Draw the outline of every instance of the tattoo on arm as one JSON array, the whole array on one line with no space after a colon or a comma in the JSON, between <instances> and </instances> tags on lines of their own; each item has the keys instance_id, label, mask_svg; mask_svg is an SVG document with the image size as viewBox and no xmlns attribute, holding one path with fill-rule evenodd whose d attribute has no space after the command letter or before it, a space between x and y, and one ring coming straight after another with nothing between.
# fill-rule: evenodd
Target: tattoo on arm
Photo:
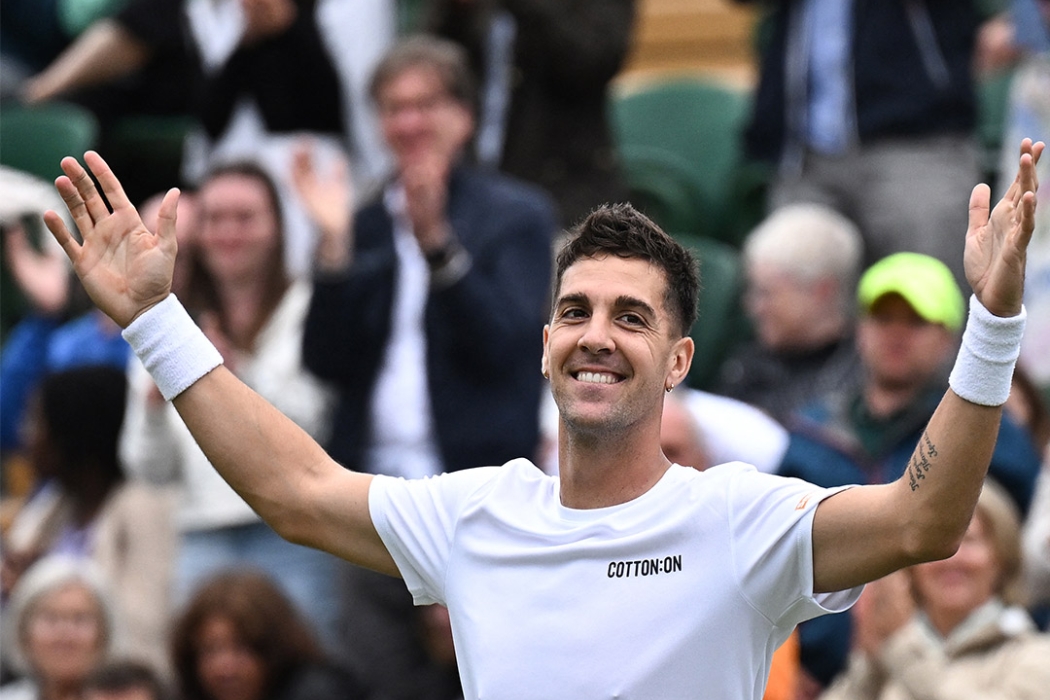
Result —
<instances>
[{"instance_id":1,"label":"tattoo on arm","mask_svg":"<svg viewBox=\"0 0 1050 700\"><path fill-rule=\"evenodd\" d=\"M930 458L938 456L938 451L926 432L924 432L906 470L908 475L910 488L913 492L918 489L932 465Z\"/></svg>"}]
</instances>

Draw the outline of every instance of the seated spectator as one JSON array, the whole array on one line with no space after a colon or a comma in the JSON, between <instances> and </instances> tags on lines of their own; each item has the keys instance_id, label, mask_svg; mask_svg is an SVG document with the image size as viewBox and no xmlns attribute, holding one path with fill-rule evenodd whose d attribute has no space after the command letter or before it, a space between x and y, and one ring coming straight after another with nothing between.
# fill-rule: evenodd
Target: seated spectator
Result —
<instances>
[{"instance_id":1,"label":"seated spectator","mask_svg":"<svg viewBox=\"0 0 1050 700\"><path fill-rule=\"evenodd\" d=\"M327 661L310 627L301 619L292 603L266 574L245 570L228 570L206 581L193 594L174 626L172 652L180 697L184 700L359 700L366 697L364 690L354 678Z\"/></svg>"},{"instance_id":2,"label":"seated spectator","mask_svg":"<svg viewBox=\"0 0 1050 700\"><path fill-rule=\"evenodd\" d=\"M90 674L84 684L83 693L83 700L170 700L170 693L157 673L148 666L134 661L122 660L114 660L101 664Z\"/></svg>"},{"instance_id":3,"label":"seated spectator","mask_svg":"<svg viewBox=\"0 0 1050 700\"><path fill-rule=\"evenodd\" d=\"M1024 526L1023 541L1026 576L1033 606L1045 608L1050 605L1050 446L1044 453L1044 458L1030 512Z\"/></svg>"},{"instance_id":4,"label":"seated spectator","mask_svg":"<svg viewBox=\"0 0 1050 700\"><path fill-rule=\"evenodd\" d=\"M849 220L827 207L801 203L777 210L750 234L742 247L746 274L745 307L757 337L729 354L721 369L715 392L755 405L783 424L794 410L823 393L852 380L859 371L853 339L854 308L853 291L860 268L863 244L859 232Z\"/></svg>"},{"instance_id":5,"label":"seated spectator","mask_svg":"<svg viewBox=\"0 0 1050 700\"><path fill-rule=\"evenodd\" d=\"M333 396L323 384L301 366L301 334L311 291L307 282L290 280L283 263L281 203L272 180L257 166L245 162L218 167L198 190L200 224L195 244L188 250L190 268L182 295L224 357L225 366L316 438L324 438L329 429ZM241 562L269 571L321 631L327 643L334 643L338 604L336 585L337 560L331 555L286 542L273 532L217 474L170 403L165 402L143 366L136 359L130 365L127 423L121 439L121 455L128 472L147 483L179 486L181 497L176 523L181 534L175 570L175 596L182 601L197 582L217 570Z\"/></svg>"},{"instance_id":6,"label":"seated spectator","mask_svg":"<svg viewBox=\"0 0 1050 700\"><path fill-rule=\"evenodd\" d=\"M121 594L114 602L134 655L164 669L167 601L171 580L170 561L175 551L174 495L148 485L125 481L117 449L125 409L126 383L124 371L100 366L72 369L46 376L31 407L26 431L29 460L40 484L16 515L4 538L2 580L5 595L16 585L26 568L43 555L59 553L95 564L107 587Z\"/></svg>"},{"instance_id":7,"label":"seated spectator","mask_svg":"<svg viewBox=\"0 0 1050 700\"><path fill-rule=\"evenodd\" d=\"M60 250L36 250L22 227L17 225L7 228L3 241L5 262L17 284L30 302L32 312L15 327L4 346L0 367L0 448L5 454L22 449L19 433L27 402L34 389L46 374L79 366L102 365L123 369L127 366L130 350L120 334L120 328L94 307L82 315L67 319L75 304L69 299L68 266ZM177 234L182 254L178 257L176 272L180 272L189 256L189 248L197 222L193 194L180 197ZM162 195L155 195L142 204L142 217L150 226L155 225ZM182 281L177 273L174 283Z\"/></svg>"},{"instance_id":8,"label":"seated spectator","mask_svg":"<svg viewBox=\"0 0 1050 700\"><path fill-rule=\"evenodd\" d=\"M691 411L702 433L706 450L712 465L735 461L745 462L766 473L773 473L779 467L788 443L788 432L782 425L760 409L739 400L679 385L674 393Z\"/></svg>"},{"instance_id":9,"label":"seated spectator","mask_svg":"<svg viewBox=\"0 0 1050 700\"><path fill-rule=\"evenodd\" d=\"M76 700L80 698L86 678L116 645L117 630L111 600L99 574L88 563L59 555L40 560L29 569L14 588L4 614L3 649L5 661L21 678L0 688L0 700Z\"/></svg>"},{"instance_id":10,"label":"seated spectator","mask_svg":"<svg viewBox=\"0 0 1050 700\"><path fill-rule=\"evenodd\" d=\"M665 398L661 424L661 448L665 456L673 463L694 468L702 472L712 464L706 449L702 430L695 417L683 400L676 394L668 394Z\"/></svg>"},{"instance_id":11,"label":"seated spectator","mask_svg":"<svg viewBox=\"0 0 1050 700\"><path fill-rule=\"evenodd\" d=\"M945 560L922 564L870 584L854 608L856 631L848 669L821 698L825 700L915 700L931 698L1044 698L1050 685L1050 636L1038 633L1023 608L1019 524L1017 511L1009 497L991 481L983 489L970 525L955 555ZM916 599L914 605L909 599L909 586Z\"/></svg>"},{"instance_id":12,"label":"seated spectator","mask_svg":"<svg viewBox=\"0 0 1050 700\"><path fill-rule=\"evenodd\" d=\"M888 483L902 476L934 410L947 389L946 366L953 356L964 317L964 301L948 267L934 258L915 253L898 253L883 259L864 272L856 291L861 314L857 329L857 345L864 376L857 383L840 385L803 408L790 423L791 439L778 473L801 478L821 486ZM1028 510L1040 461L1028 435L1004 412L988 474L1006 488L1021 513ZM833 615L800 625L803 665L820 683L827 684L841 668L849 632L849 616ZM913 479L922 478L921 468Z\"/></svg>"}]
</instances>

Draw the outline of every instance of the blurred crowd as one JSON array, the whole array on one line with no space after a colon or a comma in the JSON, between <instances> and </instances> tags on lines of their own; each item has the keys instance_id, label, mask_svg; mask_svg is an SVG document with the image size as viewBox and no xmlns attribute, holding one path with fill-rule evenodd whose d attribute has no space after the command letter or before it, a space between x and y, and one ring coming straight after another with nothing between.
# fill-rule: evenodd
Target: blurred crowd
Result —
<instances>
[{"instance_id":1,"label":"blurred crowd","mask_svg":"<svg viewBox=\"0 0 1050 700\"><path fill-rule=\"evenodd\" d=\"M147 226L156 226L165 188L180 186L174 290L236 375L310 434L349 470L416 478L525 457L556 474L558 417L539 367L553 256L565 230L602 202L650 202L652 218L699 251L703 281L696 339L715 337L705 367L666 399L662 440L668 459L703 471L734 460L827 487L899 479L941 395L966 322L968 287L962 256L969 193L979 181L1006 191L1022 137L1050 141L1050 0L755 0L756 79L731 139L740 173L759 174L754 196L733 201L744 210L685 231L654 188L628 156L614 105L628 93L620 83L646 3L629 0L3 0L0 13L0 123L62 105L87 115L98 130L92 142L126 184ZM441 606L416 607L401 582L281 539L222 481L109 319L92 309L39 215L63 207L50 183L58 163L35 169L4 155L28 146L0 142L3 315L0 319L0 555L0 700L454 700L461 697L449 617ZM983 493L957 554L871 583L852 611L805 622L774 657L768 700L1050 697L1050 188L1042 188L1027 266L1028 330ZM665 76L630 81L633 96L663 89ZM714 115L687 112L673 128L688 132ZM737 281L720 279L704 251L722 256ZM722 316L704 302L708 296L728 300Z\"/></svg>"}]
</instances>

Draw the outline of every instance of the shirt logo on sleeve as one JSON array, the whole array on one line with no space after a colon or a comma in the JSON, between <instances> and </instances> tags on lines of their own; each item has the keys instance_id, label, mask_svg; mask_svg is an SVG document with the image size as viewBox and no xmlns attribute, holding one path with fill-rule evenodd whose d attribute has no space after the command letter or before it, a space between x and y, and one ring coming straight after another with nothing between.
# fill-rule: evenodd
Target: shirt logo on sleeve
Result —
<instances>
[{"instance_id":1,"label":"shirt logo on sleeve","mask_svg":"<svg viewBox=\"0 0 1050 700\"><path fill-rule=\"evenodd\" d=\"M819 493L814 491L815 492L810 492L803 496L798 503L795 508L796 511L805 510L808 506L810 502Z\"/></svg>"},{"instance_id":2,"label":"shirt logo on sleeve","mask_svg":"<svg viewBox=\"0 0 1050 700\"><path fill-rule=\"evenodd\" d=\"M610 562L607 569L607 578L619 578L642 577L682 571L682 555L674 555L661 558L653 558L630 561L618 561Z\"/></svg>"}]
</instances>

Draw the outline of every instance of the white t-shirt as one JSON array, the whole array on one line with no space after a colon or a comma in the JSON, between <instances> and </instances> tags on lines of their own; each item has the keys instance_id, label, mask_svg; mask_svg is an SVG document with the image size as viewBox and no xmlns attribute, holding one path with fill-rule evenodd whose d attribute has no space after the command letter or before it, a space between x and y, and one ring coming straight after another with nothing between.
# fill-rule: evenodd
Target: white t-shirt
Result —
<instances>
[{"instance_id":1,"label":"white t-shirt","mask_svg":"<svg viewBox=\"0 0 1050 700\"><path fill-rule=\"evenodd\" d=\"M813 595L812 518L817 502L840 489L824 490L802 481L764 474L737 462L701 471L674 465L645 495L621 505L584 511L561 506L558 481L523 459L501 466L467 470L416 481L377 476L370 489L371 518L418 604L443 603L448 605L465 699L708 698L758 700L762 696L772 654L798 622L828 612L842 611L854 603L861 589L831 594Z\"/></svg>"}]
</instances>

